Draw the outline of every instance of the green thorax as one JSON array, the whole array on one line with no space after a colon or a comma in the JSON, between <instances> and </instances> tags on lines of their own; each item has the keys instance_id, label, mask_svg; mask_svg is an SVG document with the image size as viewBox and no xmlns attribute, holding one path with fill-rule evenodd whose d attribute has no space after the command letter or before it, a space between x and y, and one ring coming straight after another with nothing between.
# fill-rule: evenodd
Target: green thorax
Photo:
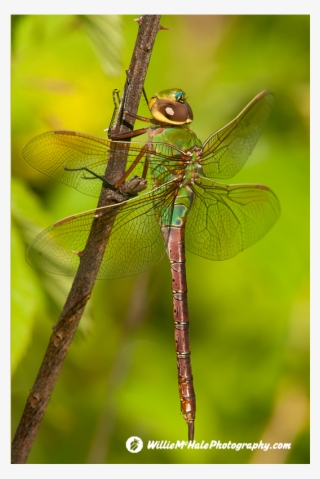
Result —
<instances>
[{"instance_id":1,"label":"green thorax","mask_svg":"<svg viewBox=\"0 0 320 479\"><path fill-rule=\"evenodd\" d=\"M182 150L186 151L195 146L201 146L202 144L196 134L192 131L188 125L180 125L178 126L171 126L163 129L160 133L156 134L153 138L153 142L160 142L175 146ZM158 151L158 145L157 148Z\"/></svg>"},{"instance_id":2,"label":"green thorax","mask_svg":"<svg viewBox=\"0 0 320 479\"><path fill-rule=\"evenodd\" d=\"M193 192L188 183L189 178L192 174L191 171L194 167L193 163L197 155L193 152L191 157L186 157L190 162L183 170L184 179L180 184L174 204L173 211L169 208L167 212L163 215L161 220L162 226L173 226L182 227L185 223L188 212L192 206ZM185 124L180 126L173 126L162 130L153 137L153 142L166 144L175 146L181 150L186 151L190 150L194 146L201 146L201 142L194 132ZM181 166L172 169L171 165L164 160L163 164L160 164L155 167L151 168L153 178L157 184L162 184L173 179L179 175L181 176ZM156 147L157 152L167 154L169 154L165 145L158 144ZM182 155L178 150L175 155Z\"/></svg>"}]
</instances>

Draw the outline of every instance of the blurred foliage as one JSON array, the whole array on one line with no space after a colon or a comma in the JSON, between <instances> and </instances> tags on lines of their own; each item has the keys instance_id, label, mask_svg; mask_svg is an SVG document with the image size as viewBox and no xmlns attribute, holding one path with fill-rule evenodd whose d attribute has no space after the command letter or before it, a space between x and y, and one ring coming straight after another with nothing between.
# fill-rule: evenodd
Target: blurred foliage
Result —
<instances>
[{"instance_id":1,"label":"blurred foliage","mask_svg":"<svg viewBox=\"0 0 320 479\"><path fill-rule=\"evenodd\" d=\"M137 277L98 283L64 365L29 458L31 463L309 463L309 112L309 17L300 15L200 16L162 16L161 24L172 29L158 34L145 85L148 96L159 90L178 86L186 91L195 116L193 128L202 140L232 119L259 91L268 88L276 95L276 107L254 152L243 169L231 183L250 182L267 184L278 194L282 209L281 219L262 241L231 260L216 263L188 254L187 262L193 369L197 399L196 439L200 441L243 442L292 442L292 450L260 452L224 450L143 450L138 454L130 454L124 447L129 436L140 436L146 445L148 440L185 440L186 426L180 414L174 348L169 264L165 259L151 271ZM24 144L38 134L51 129L72 129L100 136L108 125L113 111L111 90L123 87L137 33L134 16L12 16L12 370L12 428L14 433L46 348L53 324L57 321L72 279L45 274L31 269L24 259L24 249L37 232L60 218L95 206L95 200L54 182L28 166L20 155ZM149 115L143 99L139 114Z\"/></svg>"}]
</instances>

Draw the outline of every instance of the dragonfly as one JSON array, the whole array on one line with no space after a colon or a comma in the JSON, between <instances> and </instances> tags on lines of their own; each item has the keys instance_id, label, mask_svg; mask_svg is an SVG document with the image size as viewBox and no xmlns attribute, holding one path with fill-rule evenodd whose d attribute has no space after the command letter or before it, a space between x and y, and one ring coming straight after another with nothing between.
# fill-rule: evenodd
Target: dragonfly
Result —
<instances>
[{"instance_id":1,"label":"dragonfly","mask_svg":"<svg viewBox=\"0 0 320 479\"><path fill-rule=\"evenodd\" d=\"M114 279L138 274L156 265L167 252L171 268L175 346L177 361L180 408L188 428L188 441L194 440L194 425L196 414L196 400L192 373L186 271L186 249L205 258L218 261L229 259L260 240L276 222L280 213L280 204L272 190L262 184L228 184L222 181L232 177L240 171L257 143L274 104L274 95L268 90L260 92L229 124L213 133L203 144L190 127L193 113L182 88L174 88L158 92L149 99L148 105L152 118L130 115L151 124L144 128L116 136L110 128L108 140L73 131L51 131L34 138L24 147L23 156L30 165L45 174L88 195L98 196L103 187L116 191L137 177L144 181L141 191L134 191L119 202L70 216L57 222L36 237L27 250L27 261L34 267L54 274L75 275L81 260L81 253L85 248L94 219L102 215L113 226L98 274L97 279ZM113 153L125 153L127 157L126 174L114 185L110 185L104 178L106 163ZM147 132L147 142L124 141L125 138L138 136Z\"/></svg>"}]
</instances>

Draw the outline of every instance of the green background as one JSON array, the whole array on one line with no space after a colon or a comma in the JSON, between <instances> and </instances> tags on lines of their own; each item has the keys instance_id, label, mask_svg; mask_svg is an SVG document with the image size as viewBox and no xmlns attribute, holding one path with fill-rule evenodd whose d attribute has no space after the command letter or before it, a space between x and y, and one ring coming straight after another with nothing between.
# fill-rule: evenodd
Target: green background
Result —
<instances>
[{"instance_id":1,"label":"green background","mask_svg":"<svg viewBox=\"0 0 320 479\"><path fill-rule=\"evenodd\" d=\"M266 184L278 195L282 210L280 220L262 241L227 262L212 262L187 253L187 265L193 370L197 399L196 440L230 442L284 442L293 444L290 451L278 450L263 452L220 450L156 450L130 454L124 447L129 436L138 436L146 443L150 440L186 440L187 428L180 413L173 334L170 268L166 259L147 273L122 280L98 282L70 349L29 458L28 463L309 463L309 51L309 15L179 16L162 15L161 24L171 29L158 33L145 84L148 96L162 89L180 87L186 92L194 113L193 129L202 140L234 118L255 95L266 88L272 90L276 98L276 106L261 138L246 165L230 183L249 182ZM49 340L53 325L57 320L73 280L33 270L25 261L25 248L38 232L63 217L95 207L96 200L49 179L26 165L21 154L23 146L36 135L52 129L71 129L102 137L112 115L112 89L123 87L138 29L133 16L116 17L44 16L13 16L12 28L12 430L14 434ZM148 111L142 99L139 114L147 116Z\"/></svg>"}]
</instances>

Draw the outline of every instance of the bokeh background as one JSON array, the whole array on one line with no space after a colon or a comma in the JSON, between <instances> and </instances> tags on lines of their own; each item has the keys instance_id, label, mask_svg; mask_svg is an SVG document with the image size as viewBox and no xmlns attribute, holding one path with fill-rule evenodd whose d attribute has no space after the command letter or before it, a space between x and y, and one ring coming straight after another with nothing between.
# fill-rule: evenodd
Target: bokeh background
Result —
<instances>
[{"instance_id":1,"label":"bokeh background","mask_svg":"<svg viewBox=\"0 0 320 479\"><path fill-rule=\"evenodd\" d=\"M236 116L257 93L266 88L275 92L276 106L262 136L245 167L230 183L249 182L266 184L276 192L282 208L280 220L262 241L227 262L212 262L187 253L187 263L193 369L197 400L196 441L292 443L291 450L254 451L210 450L143 450L138 454L130 454L124 447L129 436L138 436L146 443L150 440L186 440L186 426L180 413L173 331L170 268L166 259L150 271L139 276L120 280L98 282L67 357L29 458L28 463L238 463L309 463L309 51L309 15L180 16L162 15L161 24L171 29L158 34L145 84L147 94L175 86L185 90L194 113L193 128L202 140ZM37 134L54 129L70 129L104 137L113 111L111 90L123 87L138 29L133 16L28 15L12 17L12 427L14 433L47 346L52 326L56 322L73 279L46 274L32 269L25 261L25 249L38 232L63 217L95 207L96 200L51 180L28 166L21 156L22 147ZM148 111L142 99L139 114L147 116Z\"/></svg>"}]
</instances>

